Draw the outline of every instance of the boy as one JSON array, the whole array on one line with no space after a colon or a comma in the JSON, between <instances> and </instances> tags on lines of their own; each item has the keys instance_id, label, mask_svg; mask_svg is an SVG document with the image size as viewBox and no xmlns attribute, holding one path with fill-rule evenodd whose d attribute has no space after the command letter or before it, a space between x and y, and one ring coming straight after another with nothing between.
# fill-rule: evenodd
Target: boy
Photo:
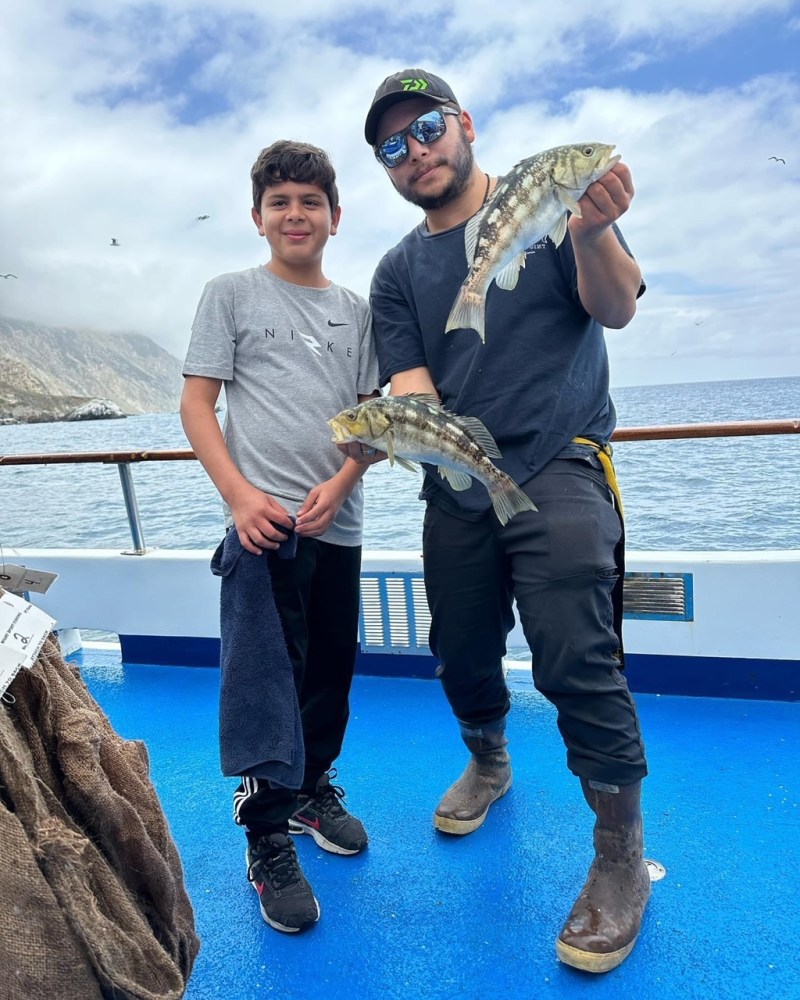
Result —
<instances>
[{"instance_id":1,"label":"boy","mask_svg":"<svg viewBox=\"0 0 800 1000\"><path fill-rule=\"evenodd\" d=\"M278 141L262 151L252 169L253 221L272 251L268 264L218 277L207 283L198 306L185 364L181 416L187 439L224 500L226 523L246 553L265 557L293 673L302 722L305 770L299 790L246 775L235 795L234 820L246 829L248 876L259 895L262 917L275 929L293 934L319 920L319 905L301 869L290 833L310 833L322 849L351 855L365 848L368 839L361 822L342 807L343 790L330 782L332 764L340 752L349 714L349 695L356 653L360 581L363 467L333 447L326 418L379 392L368 305L361 297L327 280L321 266L327 239L336 233L341 215L334 170L325 152L304 142ZM214 411L222 382L226 386L227 417L223 434ZM293 534L294 558L279 558L276 549ZM232 618L245 619L241 607Z\"/></svg>"}]
</instances>

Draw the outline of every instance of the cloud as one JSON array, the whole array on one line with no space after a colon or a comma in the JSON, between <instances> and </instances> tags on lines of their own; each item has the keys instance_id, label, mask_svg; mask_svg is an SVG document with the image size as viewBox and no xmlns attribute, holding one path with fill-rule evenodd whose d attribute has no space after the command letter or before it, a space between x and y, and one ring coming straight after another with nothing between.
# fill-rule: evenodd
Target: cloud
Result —
<instances>
[{"instance_id":1,"label":"cloud","mask_svg":"<svg viewBox=\"0 0 800 1000\"><path fill-rule=\"evenodd\" d=\"M377 259L419 219L419 212L396 196L362 138L363 118L373 91L384 75L402 66L427 65L446 76L477 121L476 155L483 168L500 174L518 160L554 143L590 139L615 142L632 170L638 193L622 227L650 285L631 326L608 337L617 382L663 381L665 359L674 378L731 377L748 364L752 374L800 374L793 324L800 309L800 252L794 231L800 207L797 145L800 123L797 75L790 69L689 84L675 69L677 55L749 25L796 28L795 3L684 0L668 5L578 0L567 19L555 4L411 1L398 8L366 0L306 3L298 10L242 0L220 11L181 0L144 4L87 0L80 7L34 0L7 15L0 57L4 134L14 136L14 154L0 163L0 269L20 276L0 286L0 314L56 324L142 332L182 358L198 296L210 276L265 261L267 251L250 220L249 169L259 150L278 136L306 139L327 148L337 169L343 205L341 232L329 244L325 268L333 278L365 295Z\"/></svg>"}]
</instances>

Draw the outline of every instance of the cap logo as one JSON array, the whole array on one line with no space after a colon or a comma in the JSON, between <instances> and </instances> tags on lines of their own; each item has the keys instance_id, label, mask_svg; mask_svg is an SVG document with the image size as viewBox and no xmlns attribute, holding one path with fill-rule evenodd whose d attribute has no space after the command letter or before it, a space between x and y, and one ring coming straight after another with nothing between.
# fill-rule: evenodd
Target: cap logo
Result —
<instances>
[{"instance_id":1,"label":"cap logo","mask_svg":"<svg viewBox=\"0 0 800 1000\"><path fill-rule=\"evenodd\" d=\"M408 79L404 79L400 81L403 86L403 91L425 91L428 87L428 82L423 79L414 79L410 78Z\"/></svg>"}]
</instances>

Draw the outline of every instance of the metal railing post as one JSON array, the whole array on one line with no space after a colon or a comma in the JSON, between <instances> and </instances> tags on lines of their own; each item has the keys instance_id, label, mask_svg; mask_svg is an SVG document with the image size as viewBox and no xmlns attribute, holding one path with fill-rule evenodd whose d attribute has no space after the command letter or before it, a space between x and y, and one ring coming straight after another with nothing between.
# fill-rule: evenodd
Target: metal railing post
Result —
<instances>
[{"instance_id":1,"label":"metal railing post","mask_svg":"<svg viewBox=\"0 0 800 1000\"><path fill-rule=\"evenodd\" d=\"M131 468L129 463L117 463L126 509L128 521L134 548L122 554L142 555L147 551L144 544L143 532L136 497Z\"/></svg>"}]
</instances>

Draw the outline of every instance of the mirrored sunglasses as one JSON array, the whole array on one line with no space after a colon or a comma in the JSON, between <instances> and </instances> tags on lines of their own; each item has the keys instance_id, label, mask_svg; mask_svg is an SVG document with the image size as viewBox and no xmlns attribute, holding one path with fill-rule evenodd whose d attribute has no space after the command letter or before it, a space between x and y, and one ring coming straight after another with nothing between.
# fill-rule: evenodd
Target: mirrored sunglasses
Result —
<instances>
[{"instance_id":1,"label":"mirrored sunglasses","mask_svg":"<svg viewBox=\"0 0 800 1000\"><path fill-rule=\"evenodd\" d=\"M430 144L442 137L446 131L445 114L458 115L460 111L449 107L442 107L431 110L420 116L404 129L387 137L374 150L376 158L387 168L392 169L404 162L409 153L407 138L409 134L420 144Z\"/></svg>"}]
</instances>

